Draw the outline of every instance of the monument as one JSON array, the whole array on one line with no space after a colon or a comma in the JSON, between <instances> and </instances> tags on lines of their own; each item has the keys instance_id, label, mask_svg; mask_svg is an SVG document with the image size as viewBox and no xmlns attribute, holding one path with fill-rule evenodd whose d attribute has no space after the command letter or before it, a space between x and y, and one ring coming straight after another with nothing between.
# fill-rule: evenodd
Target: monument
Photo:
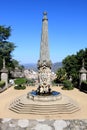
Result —
<instances>
[{"instance_id":1,"label":"monument","mask_svg":"<svg viewBox=\"0 0 87 130\"><path fill-rule=\"evenodd\" d=\"M5 88L9 87L8 86L8 71L6 67L5 66L5 58L3 58L3 67L1 71L1 81L5 81Z\"/></svg>"},{"instance_id":2,"label":"monument","mask_svg":"<svg viewBox=\"0 0 87 130\"><path fill-rule=\"evenodd\" d=\"M68 97L64 95L63 96L60 92L54 91L52 90L51 79L51 62L49 52L48 35L48 22L47 13L45 12L43 13L42 26L41 42L40 47L40 57L38 61L37 68L38 66L38 85L37 89L33 90L22 96L17 98L10 104L9 108L10 110L15 112L21 114L45 115L49 115L66 114L71 114L79 110L79 106L73 101Z\"/></svg>"},{"instance_id":3,"label":"monument","mask_svg":"<svg viewBox=\"0 0 87 130\"><path fill-rule=\"evenodd\" d=\"M82 85L85 84L82 82L86 82L87 78L87 71L84 66L84 58L82 61L82 67L79 72L80 74L80 80L79 89L82 91L87 91L87 89L86 85Z\"/></svg>"},{"instance_id":4,"label":"monument","mask_svg":"<svg viewBox=\"0 0 87 130\"><path fill-rule=\"evenodd\" d=\"M38 61L38 82L40 87L43 87L44 91L45 89L45 88L49 86L50 88L51 82L51 63L49 51L48 36L48 23L47 12L45 12L43 13L42 26L42 32L41 37L40 52L40 59Z\"/></svg>"},{"instance_id":5,"label":"monument","mask_svg":"<svg viewBox=\"0 0 87 130\"><path fill-rule=\"evenodd\" d=\"M38 87L36 91L30 93L29 92L27 97L35 100L43 100L41 101L50 100L55 100L61 98L61 94L59 92L53 91L51 89L51 66L52 64L50 58L49 50L48 35L48 23L47 12L45 12L43 13L42 26L41 40L40 47L40 57L37 64L38 70ZM49 97L44 97L47 96Z\"/></svg>"},{"instance_id":6,"label":"monument","mask_svg":"<svg viewBox=\"0 0 87 130\"><path fill-rule=\"evenodd\" d=\"M87 71L84 67L84 58L82 62L82 67L80 71L79 70L80 74L80 86L82 82L82 81L86 81L87 79Z\"/></svg>"}]
</instances>

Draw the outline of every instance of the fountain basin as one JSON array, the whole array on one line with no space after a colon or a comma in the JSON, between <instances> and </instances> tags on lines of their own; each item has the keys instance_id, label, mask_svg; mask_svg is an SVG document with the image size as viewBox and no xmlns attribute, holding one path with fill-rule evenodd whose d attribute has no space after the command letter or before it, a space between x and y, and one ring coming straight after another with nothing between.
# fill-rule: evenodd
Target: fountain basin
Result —
<instances>
[{"instance_id":1,"label":"fountain basin","mask_svg":"<svg viewBox=\"0 0 87 130\"><path fill-rule=\"evenodd\" d=\"M61 93L56 91L52 91L51 94L44 94L40 95L42 94L38 95L36 91L31 91L33 92L29 92L27 95L27 99L28 98L35 101L43 101L44 102L49 101L53 101L60 100L62 98L62 94Z\"/></svg>"}]
</instances>

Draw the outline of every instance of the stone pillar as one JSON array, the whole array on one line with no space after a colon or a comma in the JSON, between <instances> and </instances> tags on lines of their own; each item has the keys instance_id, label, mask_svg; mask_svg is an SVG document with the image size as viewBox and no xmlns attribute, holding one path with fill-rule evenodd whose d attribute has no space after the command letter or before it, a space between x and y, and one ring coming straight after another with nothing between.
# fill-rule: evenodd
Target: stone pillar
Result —
<instances>
[{"instance_id":1,"label":"stone pillar","mask_svg":"<svg viewBox=\"0 0 87 130\"><path fill-rule=\"evenodd\" d=\"M3 59L3 69L1 71L1 81L5 81L5 86L7 89L8 85L8 71L5 67L5 59Z\"/></svg>"},{"instance_id":2,"label":"stone pillar","mask_svg":"<svg viewBox=\"0 0 87 130\"><path fill-rule=\"evenodd\" d=\"M41 40L40 49L40 59L38 61L38 81L41 86L44 86L42 85L46 86L51 84L51 63L49 51L48 36L48 23L47 12L45 12L43 13L42 26Z\"/></svg>"},{"instance_id":3,"label":"stone pillar","mask_svg":"<svg viewBox=\"0 0 87 130\"><path fill-rule=\"evenodd\" d=\"M84 58L82 62L82 67L80 71L79 70L80 76L80 86L82 81L86 81L87 79L87 71L84 67Z\"/></svg>"},{"instance_id":4,"label":"stone pillar","mask_svg":"<svg viewBox=\"0 0 87 130\"><path fill-rule=\"evenodd\" d=\"M80 79L82 81L80 82L85 81L86 81L86 73L81 73Z\"/></svg>"},{"instance_id":5,"label":"stone pillar","mask_svg":"<svg viewBox=\"0 0 87 130\"><path fill-rule=\"evenodd\" d=\"M40 52L40 61L43 62L44 60L49 61L50 60L49 51L48 37L48 23L47 12L44 12L43 15L42 24L42 28L41 39Z\"/></svg>"}]
</instances>

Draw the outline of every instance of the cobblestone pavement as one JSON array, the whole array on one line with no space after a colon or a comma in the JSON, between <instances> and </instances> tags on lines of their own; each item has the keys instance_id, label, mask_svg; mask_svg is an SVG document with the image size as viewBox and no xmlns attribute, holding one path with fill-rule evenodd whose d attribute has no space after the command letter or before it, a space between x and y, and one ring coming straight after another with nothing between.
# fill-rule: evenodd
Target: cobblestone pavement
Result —
<instances>
[{"instance_id":1,"label":"cobblestone pavement","mask_svg":"<svg viewBox=\"0 0 87 130\"><path fill-rule=\"evenodd\" d=\"M87 130L87 121L86 119L80 120L51 120L39 119L35 120L21 119L17 119L3 118L4 119L0 119L0 130Z\"/></svg>"}]
</instances>

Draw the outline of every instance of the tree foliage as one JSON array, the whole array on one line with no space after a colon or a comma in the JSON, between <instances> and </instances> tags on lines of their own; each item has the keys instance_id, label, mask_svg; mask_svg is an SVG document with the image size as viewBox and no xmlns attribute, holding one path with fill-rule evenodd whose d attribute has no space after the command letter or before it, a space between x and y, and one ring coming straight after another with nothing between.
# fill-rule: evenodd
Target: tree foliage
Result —
<instances>
[{"instance_id":1,"label":"tree foliage","mask_svg":"<svg viewBox=\"0 0 87 130\"><path fill-rule=\"evenodd\" d=\"M67 90L72 90L74 88L72 82L68 80L64 80L63 83L64 85L62 89Z\"/></svg>"},{"instance_id":2,"label":"tree foliage","mask_svg":"<svg viewBox=\"0 0 87 130\"><path fill-rule=\"evenodd\" d=\"M72 81L74 85L74 86L78 86L79 84L79 72L82 66L82 62L83 58L85 62L85 67L87 70L87 47L85 50L81 49L80 51L76 53L76 55L67 56L63 61L63 66L67 73L69 79L70 76L72 76Z\"/></svg>"},{"instance_id":3,"label":"tree foliage","mask_svg":"<svg viewBox=\"0 0 87 130\"><path fill-rule=\"evenodd\" d=\"M2 42L6 41L9 37L11 34L11 27L9 26L10 27L0 26L0 44L2 44Z\"/></svg>"},{"instance_id":4,"label":"tree foliage","mask_svg":"<svg viewBox=\"0 0 87 130\"><path fill-rule=\"evenodd\" d=\"M8 68L12 66L12 51L15 49L16 45L15 47L14 43L8 41L8 40L11 35L11 27L9 26L10 27L0 26L0 60L1 58L0 63L0 70L2 67L2 59L5 58L6 64L6 65Z\"/></svg>"},{"instance_id":5,"label":"tree foliage","mask_svg":"<svg viewBox=\"0 0 87 130\"><path fill-rule=\"evenodd\" d=\"M64 82L62 81L67 79L67 75L66 70L62 67L63 68L59 68L56 74L57 78L55 80L56 82L60 83Z\"/></svg>"},{"instance_id":6,"label":"tree foliage","mask_svg":"<svg viewBox=\"0 0 87 130\"><path fill-rule=\"evenodd\" d=\"M64 80L70 80L70 77L72 77L72 82L74 86L74 87L78 87L79 83L79 72L82 67L82 62L84 58L84 64L85 62L84 66L87 71L87 48L83 49L85 50L82 49L78 51L75 55L70 55L65 58L62 62L63 66L62 68L58 69L57 74L56 72L57 77L55 81L58 83L62 82L62 84Z\"/></svg>"},{"instance_id":7,"label":"tree foliage","mask_svg":"<svg viewBox=\"0 0 87 130\"><path fill-rule=\"evenodd\" d=\"M3 88L5 85L5 81L0 81L0 88Z\"/></svg>"},{"instance_id":8,"label":"tree foliage","mask_svg":"<svg viewBox=\"0 0 87 130\"><path fill-rule=\"evenodd\" d=\"M80 89L82 91L87 92L87 81L83 81L81 84Z\"/></svg>"}]
</instances>

